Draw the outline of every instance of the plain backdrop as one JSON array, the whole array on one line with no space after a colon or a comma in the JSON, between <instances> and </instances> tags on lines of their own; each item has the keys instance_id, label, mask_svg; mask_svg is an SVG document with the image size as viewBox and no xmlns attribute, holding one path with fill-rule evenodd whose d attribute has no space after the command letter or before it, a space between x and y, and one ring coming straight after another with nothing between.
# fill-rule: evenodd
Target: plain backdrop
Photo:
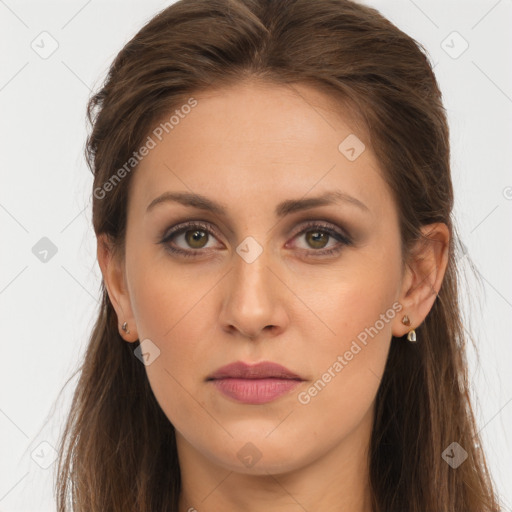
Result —
<instances>
[{"instance_id":1,"label":"plain backdrop","mask_svg":"<svg viewBox=\"0 0 512 512\"><path fill-rule=\"evenodd\" d=\"M88 97L100 85L113 58L144 23L171 2L155 0L135 1L90 0L42 1L0 0L0 180L0 326L3 344L0 371L0 512L55 511L53 492L54 451L76 380L72 380L57 400L67 378L78 365L95 318L99 296L100 272L96 260L96 242L91 223L92 176L84 163L83 149L87 132L85 108ZM512 334L512 171L512 0L484 0L476 1L377 0L365 1L426 47L442 91L451 131L453 181L455 188L457 225L468 256L476 264L482 285L473 280L461 293L468 303L466 328L478 341L479 365L472 350L468 353L476 416L492 474L508 511L512 503L512 376Z\"/></svg>"}]
</instances>

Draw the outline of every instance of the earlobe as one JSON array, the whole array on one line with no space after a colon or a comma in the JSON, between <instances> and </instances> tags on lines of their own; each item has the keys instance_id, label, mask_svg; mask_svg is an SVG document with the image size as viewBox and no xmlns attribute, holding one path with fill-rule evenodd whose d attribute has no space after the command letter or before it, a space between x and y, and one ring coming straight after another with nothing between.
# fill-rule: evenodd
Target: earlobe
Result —
<instances>
[{"instance_id":1,"label":"earlobe","mask_svg":"<svg viewBox=\"0 0 512 512\"><path fill-rule=\"evenodd\" d=\"M136 325L133 316L129 295L126 284L123 264L116 255L111 241L106 234L100 234L97 238L97 258L110 301L116 312L118 320L119 333L127 342L134 342L138 340Z\"/></svg>"},{"instance_id":2,"label":"earlobe","mask_svg":"<svg viewBox=\"0 0 512 512\"><path fill-rule=\"evenodd\" d=\"M410 259L407 263L407 274L404 280L399 301L403 307L400 317L407 316L407 320L396 325L394 335L400 337L408 334L410 338L415 338L415 333L410 333L422 323L430 311L439 292L443 281L448 262L450 239L450 232L448 226L443 223L434 223L422 227L421 231L423 235L412 249Z\"/></svg>"}]
</instances>

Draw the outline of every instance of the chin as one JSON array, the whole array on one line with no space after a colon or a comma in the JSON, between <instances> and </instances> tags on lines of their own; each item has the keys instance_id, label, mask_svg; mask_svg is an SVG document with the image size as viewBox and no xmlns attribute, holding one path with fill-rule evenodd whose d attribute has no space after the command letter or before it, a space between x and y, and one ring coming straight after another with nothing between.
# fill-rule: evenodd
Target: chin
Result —
<instances>
[{"instance_id":1,"label":"chin","mask_svg":"<svg viewBox=\"0 0 512 512\"><path fill-rule=\"evenodd\" d=\"M236 436L225 444L225 449L219 452L219 444L210 447L206 446L206 456L216 464L230 471L243 474L254 475L282 474L291 472L309 463L314 459L314 455L297 451L297 442L291 438L285 439L277 435L273 440L261 433L257 436L253 435L242 435Z\"/></svg>"}]
</instances>

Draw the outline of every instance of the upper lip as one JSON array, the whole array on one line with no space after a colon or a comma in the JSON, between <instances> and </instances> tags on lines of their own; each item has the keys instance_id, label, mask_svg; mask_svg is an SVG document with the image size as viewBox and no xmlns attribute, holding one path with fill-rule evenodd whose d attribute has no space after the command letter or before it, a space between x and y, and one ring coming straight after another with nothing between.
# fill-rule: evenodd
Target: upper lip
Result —
<instances>
[{"instance_id":1,"label":"upper lip","mask_svg":"<svg viewBox=\"0 0 512 512\"><path fill-rule=\"evenodd\" d=\"M214 380L226 378L256 379L271 378L292 379L303 380L300 376L294 373L283 366L276 363L266 361L255 364L250 364L239 361L227 365L220 368L206 378L209 380Z\"/></svg>"}]
</instances>

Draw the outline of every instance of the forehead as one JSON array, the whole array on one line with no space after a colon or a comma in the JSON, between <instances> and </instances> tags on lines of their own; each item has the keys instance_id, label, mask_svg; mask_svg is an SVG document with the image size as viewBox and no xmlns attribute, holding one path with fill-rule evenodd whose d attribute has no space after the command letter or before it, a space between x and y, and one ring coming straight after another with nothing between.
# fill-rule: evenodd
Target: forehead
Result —
<instances>
[{"instance_id":1,"label":"forehead","mask_svg":"<svg viewBox=\"0 0 512 512\"><path fill-rule=\"evenodd\" d=\"M133 177L133 204L138 208L146 207L156 196L167 190L185 191L239 201L259 197L259 205L264 199L276 198L276 203L285 198L295 198L337 189L357 197L366 204L381 200L386 186L365 132L352 116L344 113L341 105L325 93L305 84L275 85L247 82L223 88L209 90L191 95L196 102L195 106L176 113L180 107L162 117L161 127L175 113L173 125L168 123L159 138L152 136L156 145L141 161ZM373 204L378 209L384 205Z\"/></svg>"}]
</instances>

